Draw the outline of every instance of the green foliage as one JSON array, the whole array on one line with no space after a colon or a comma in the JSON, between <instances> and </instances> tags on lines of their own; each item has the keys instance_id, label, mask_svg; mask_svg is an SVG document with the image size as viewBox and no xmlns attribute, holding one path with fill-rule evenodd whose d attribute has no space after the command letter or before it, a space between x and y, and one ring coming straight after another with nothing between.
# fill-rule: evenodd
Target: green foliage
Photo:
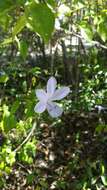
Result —
<instances>
[{"instance_id":1,"label":"green foliage","mask_svg":"<svg viewBox=\"0 0 107 190\"><path fill-rule=\"evenodd\" d=\"M7 74L3 72L1 72L0 79L0 83L6 83L9 79Z\"/></svg>"},{"instance_id":2,"label":"green foliage","mask_svg":"<svg viewBox=\"0 0 107 190\"><path fill-rule=\"evenodd\" d=\"M24 58L22 59L26 59L28 51L28 43L27 45L26 41L20 41L22 42L18 42L20 43L19 46L20 55Z\"/></svg>"},{"instance_id":3,"label":"green foliage","mask_svg":"<svg viewBox=\"0 0 107 190\"><path fill-rule=\"evenodd\" d=\"M25 27L26 23L26 19L25 15L24 15L20 16L20 17L16 23L14 27L12 32L13 38L20 32L21 32L24 27Z\"/></svg>"},{"instance_id":4,"label":"green foliage","mask_svg":"<svg viewBox=\"0 0 107 190\"><path fill-rule=\"evenodd\" d=\"M25 11L27 20L27 26L31 28L32 30L36 32L47 42L50 38L54 28L54 21L55 23L54 13L52 11L46 4L42 3L43 4L39 3L29 3L27 6Z\"/></svg>"},{"instance_id":5,"label":"green foliage","mask_svg":"<svg viewBox=\"0 0 107 190\"><path fill-rule=\"evenodd\" d=\"M11 9L14 4L14 2L10 0L3 0L5 1L0 1L0 13L5 12Z\"/></svg>"},{"instance_id":6,"label":"green foliage","mask_svg":"<svg viewBox=\"0 0 107 190\"><path fill-rule=\"evenodd\" d=\"M97 31L98 31L99 34L101 38L105 43L107 39L107 24L106 26L107 15L106 17L102 17L99 22Z\"/></svg>"},{"instance_id":7,"label":"green foliage","mask_svg":"<svg viewBox=\"0 0 107 190\"><path fill-rule=\"evenodd\" d=\"M16 122L15 116L12 114L11 113L10 111L9 113L8 106L4 105L3 106L2 110L3 112L3 117L1 123L1 127L6 133L13 128L15 128Z\"/></svg>"},{"instance_id":8,"label":"green foliage","mask_svg":"<svg viewBox=\"0 0 107 190\"><path fill-rule=\"evenodd\" d=\"M84 21L80 23L80 27L83 37L87 40L91 41L93 38L93 34L92 27L85 21Z\"/></svg>"},{"instance_id":9,"label":"green foliage","mask_svg":"<svg viewBox=\"0 0 107 190\"><path fill-rule=\"evenodd\" d=\"M53 10L52 11L52 6L56 6L55 5L54 1L50 1L46 2L49 4L43 3L36 3L36 2L32 0L32 1L26 3L26 1L16 1L16 4L14 4L14 2L8 0L6 1L1 2L0 6L2 14L0 14L0 22L4 30L7 28L7 24L9 27L11 23L12 26L13 22L14 24L12 31L12 37L14 41L15 37L15 36L19 34L26 26L31 30L32 30L40 35L45 41L46 42L48 42L51 36L54 29L55 18L55 14ZM14 8L16 9L15 16L15 21L14 23L13 19L10 12L11 12L12 9L14 13ZM22 6L24 10L22 14L20 11L20 8L22 8ZM8 41L12 42L9 37ZM3 43L4 46L5 42L5 40ZM51 5L51 9L50 7ZM6 13L8 14L5 14Z\"/></svg>"},{"instance_id":10,"label":"green foliage","mask_svg":"<svg viewBox=\"0 0 107 190\"><path fill-rule=\"evenodd\" d=\"M5 173L10 174L10 173L12 169L12 165L14 164L15 160L15 152L11 150L11 146L7 145L6 145L0 148L0 161L1 159L0 168L0 176L3 176Z\"/></svg>"},{"instance_id":11,"label":"green foliage","mask_svg":"<svg viewBox=\"0 0 107 190\"><path fill-rule=\"evenodd\" d=\"M18 155L18 157L19 161L30 164L32 164L34 160L36 153L36 141L34 140L31 142L27 142L25 146L23 147Z\"/></svg>"},{"instance_id":12,"label":"green foliage","mask_svg":"<svg viewBox=\"0 0 107 190\"><path fill-rule=\"evenodd\" d=\"M0 189L16 189L18 185L14 186L9 186L11 182L11 173L12 175L12 183L14 183L15 174L18 174L26 184L22 189L29 187L36 190L55 188L63 190L69 189L80 190L87 190L91 189L98 190L107 188L107 182L106 151L107 139L106 135L107 131L107 112L103 109L100 114L95 108L96 104L106 107L107 103L107 65L106 61L107 39L107 8L106 1L88 1L76 0L60 1L48 0L44 1L34 0L1 0L0 3L0 91ZM41 115L34 113L34 107L37 101L35 94L35 89L43 89L47 80L53 73L58 80L58 83L62 85L69 85L71 89L70 96L59 104L64 107L64 113L62 117L55 121L49 117L47 113ZM28 140L23 143L30 134L34 122L38 123L35 130ZM25 183L17 181L20 186ZM93 113L94 117L91 117ZM78 112L79 116L76 115Z\"/></svg>"}]
</instances>

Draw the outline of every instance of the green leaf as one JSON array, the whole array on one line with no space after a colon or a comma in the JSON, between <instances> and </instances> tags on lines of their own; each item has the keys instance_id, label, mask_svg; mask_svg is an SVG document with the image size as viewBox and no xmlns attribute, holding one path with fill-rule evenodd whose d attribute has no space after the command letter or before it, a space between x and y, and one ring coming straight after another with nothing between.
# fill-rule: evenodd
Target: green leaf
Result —
<instances>
[{"instance_id":1,"label":"green leaf","mask_svg":"<svg viewBox=\"0 0 107 190\"><path fill-rule=\"evenodd\" d=\"M3 123L3 127L5 132L9 132L11 129L15 128L16 124L16 120L14 115L10 114L9 116L4 116Z\"/></svg>"},{"instance_id":2,"label":"green leaf","mask_svg":"<svg viewBox=\"0 0 107 190\"><path fill-rule=\"evenodd\" d=\"M5 46L6 46L14 41L13 40L12 38L8 38L6 39L1 43L0 42L0 47Z\"/></svg>"},{"instance_id":3,"label":"green leaf","mask_svg":"<svg viewBox=\"0 0 107 190\"><path fill-rule=\"evenodd\" d=\"M103 22L101 22L98 27L97 30L97 31L101 38L104 42L107 40L107 23Z\"/></svg>"},{"instance_id":4,"label":"green leaf","mask_svg":"<svg viewBox=\"0 0 107 190\"><path fill-rule=\"evenodd\" d=\"M90 24L88 24L84 22L84 23L80 25L80 27L82 35L86 40L91 41L93 37L93 32L91 26L88 25Z\"/></svg>"},{"instance_id":5,"label":"green leaf","mask_svg":"<svg viewBox=\"0 0 107 190\"><path fill-rule=\"evenodd\" d=\"M53 0L47 0L47 3L53 7L57 6L56 5L56 2Z\"/></svg>"},{"instance_id":6,"label":"green leaf","mask_svg":"<svg viewBox=\"0 0 107 190\"><path fill-rule=\"evenodd\" d=\"M9 79L8 75L6 74L1 74L0 77L0 83L6 83Z\"/></svg>"},{"instance_id":7,"label":"green leaf","mask_svg":"<svg viewBox=\"0 0 107 190\"><path fill-rule=\"evenodd\" d=\"M6 11L7 10L8 10L14 5L12 1L10 0L0 0L0 14L2 11L2 13Z\"/></svg>"},{"instance_id":8,"label":"green leaf","mask_svg":"<svg viewBox=\"0 0 107 190\"><path fill-rule=\"evenodd\" d=\"M28 43L27 45L26 41L21 41L20 44L20 48L19 49L20 53L24 60L25 59L26 59L28 51Z\"/></svg>"},{"instance_id":9,"label":"green leaf","mask_svg":"<svg viewBox=\"0 0 107 190\"><path fill-rule=\"evenodd\" d=\"M12 20L11 16L7 15L9 14L0 13L0 25L3 29L3 31L4 29L6 33L7 32L9 25L10 21Z\"/></svg>"},{"instance_id":10,"label":"green leaf","mask_svg":"<svg viewBox=\"0 0 107 190\"><path fill-rule=\"evenodd\" d=\"M11 112L10 110L11 114L15 114L15 113L19 107L20 103L20 101L16 100L13 104L11 108Z\"/></svg>"},{"instance_id":11,"label":"green leaf","mask_svg":"<svg viewBox=\"0 0 107 190\"><path fill-rule=\"evenodd\" d=\"M43 3L39 4L35 3L31 3L26 6L26 11L25 9L26 14L27 22L28 20L27 27L33 28L32 29L32 30L40 35L45 41L46 42L48 42L52 34L54 28L54 24L55 20L54 14L50 8L45 4Z\"/></svg>"},{"instance_id":12,"label":"green leaf","mask_svg":"<svg viewBox=\"0 0 107 190\"><path fill-rule=\"evenodd\" d=\"M18 40L17 36L15 36L15 40L17 44L18 48L20 52L20 55L24 58L22 59L26 59L28 51L28 43L27 45L26 41L22 40L24 41L19 41L19 38Z\"/></svg>"},{"instance_id":13,"label":"green leaf","mask_svg":"<svg viewBox=\"0 0 107 190\"><path fill-rule=\"evenodd\" d=\"M35 176L32 172L31 174L28 174L27 178L27 182L28 184L32 184L33 180L34 182Z\"/></svg>"},{"instance_id":14,"label":"green leaf","mask_svg":"<svg viewBox=\"0 0 107 190\"><path fill-rule=\"evenodd\" d=\"M26 23L26 18L24 14L22 17L21 15L13 29L12 36L13 34L13 39L20 31L21 33L21 30L25 27Z\"/></svg>"},{"instance_id":15,"label":"green leaf","mask_svg":"<svg viewBox=\"0 0 107 190\"><path fill-rule=\"evenodd\" d=\"M26 0L16 0L15 4L16 3L19 7L20 5L23 6L26 2Z\"/></svg>"},{"instance_id":16,"label":"green leaf","mask_svg":"<svg viewBox=\"0 0 107 190\"><path fill-rule=\"evenodd\" d=\"M4 132L8 133L6 132L8 132L13 128L15 128L16 124L16 119L14 115L15 114L11 114L8 109L8 106L4 105L3 108L3 126Z\"/></svg>"},{"instance_id":17,"label":"green leaf","mask_svg":"<svg viewBox=\"0 0 107 190\"><path fill-rule=\"evenodd\" d=\"M107 176L103 175L101 177L102 182L106 187L107 185Z\"/></svg>"},{"instance_id":18,"label":"green leaf","mask_svg":"<svg viewBox=\"0 0 107 190\"><path fill-rule=\"evenodd\" d=\"M39 75L40 73L41 75L41 71L40 67L36 67L38 66L35 67L30 69L29 72L30 73L31 73L35 76Z\"/></svg>"}]
</instances>

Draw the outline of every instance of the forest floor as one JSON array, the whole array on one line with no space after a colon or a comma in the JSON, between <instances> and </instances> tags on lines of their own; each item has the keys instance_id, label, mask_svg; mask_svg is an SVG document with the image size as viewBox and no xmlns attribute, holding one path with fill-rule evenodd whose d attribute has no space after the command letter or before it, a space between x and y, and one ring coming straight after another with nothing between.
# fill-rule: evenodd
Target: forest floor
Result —
<instances>
[{"instance_id":1,"label":"forest floor","mask_svg":"<svg viewBox=\"0 0 107 190\"><path fill-rule=\"evenodd\" d=\"M52 190L50 189L59 190L64 190L62 189L70 190L83 189L83 184L88 183L88 185L93 187L93 183L101 183L100 174L100 164L103 162L107 162L107 127L103 128L103 124L105 126L99 118L99 114L93 112L91 113L83 114L78 113L74 113L67 115L63 115L61 120L62 120L61 124L57 125L49 125L46 123L41 123L39 127L40 127L41 131L37 145L36 156L33 165L26 165L22 163L16 163L13 168L12 172L6 181L7 186L2 190ZM96 181L92 183L92 179Z\"/></svg>"}]
</instances>

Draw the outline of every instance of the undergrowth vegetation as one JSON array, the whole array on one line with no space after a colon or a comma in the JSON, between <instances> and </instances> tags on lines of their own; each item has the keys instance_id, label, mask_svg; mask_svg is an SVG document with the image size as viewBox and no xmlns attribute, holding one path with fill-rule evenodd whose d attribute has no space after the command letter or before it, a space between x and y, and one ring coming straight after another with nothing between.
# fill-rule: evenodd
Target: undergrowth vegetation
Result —
<instances>
[{"instance_id":1,"label":"undergrowth vegetation","mask_svg":"<svg viewBox=\"0 0 107 190\"><path fill-rule=\"evenodd\" d=\"M51 0L42 1L36 0L5 0L0 2L0 96L0 190L49 190L53 189L58 190L106 190L107 186L107 2L103 0L96 0L98 1L66 0L57 1ZM63 110L62 116L55 118L51 117L47 111L40 113L34 111L35 105L39 102L35 92L38 88L46 90L46 86L47 82L51 76L56 77L58 84L58 89L65 86L70 88L70 94L58 103Z\"/></svg>"}]
</instances>

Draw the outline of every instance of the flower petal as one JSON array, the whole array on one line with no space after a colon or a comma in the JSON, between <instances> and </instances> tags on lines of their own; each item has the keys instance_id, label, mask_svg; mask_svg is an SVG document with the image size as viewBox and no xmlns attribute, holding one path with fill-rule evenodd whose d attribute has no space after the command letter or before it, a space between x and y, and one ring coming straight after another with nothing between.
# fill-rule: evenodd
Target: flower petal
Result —
<instances>
[{"instance_id":1,"label":"flower petal","mask_svg":"<svg viewBox=\"0 0 107 190\"><path fill-rule=\"evenodd\" d=\"M62 115L63 109L60 107L54 102L48 102L47 107L48 112L50 115L50 116L55 118L56 117L60 117L58 116Z\"/></svg>"},{"instance_id":2,"label":"flower petal","mask_svg":"<svg viewBox=\"0 0 107 190\"><path fill-rule=\"evenodd\" d=\"M48 80L47 85L47 93L51 95L54 93L56 86L57 82L55 78L53 77L52 77Z\"/></svg>"},{"instance_id":3,"label":"flower petal","mask_svg":"<svg viewBox=\"0 0 107 190\"><path fill-rule=\"evenodd\" d=\"M52 97L51 96L51 100L61 100L62 99L69 94L70 90L70 88L68 87L63 87L55 91Z\"/></svg>"},{"instance_id":4,"label":"flower petal","mask_svg":"<svg viewBox=\"0 0 107 190\"><path fill-rule=\"evenodd\" d=\"M46 103L47 99L47 95L45 91L41 89L37 89L39 90L36 90L36 95L39 100L43 102L45 101Z\"/></svg>"},{"instance_id":5,"label":"flower petal","mask_svg":"<svg viewBox=\"0 0 107 190\"><path fill-rule=\"evenodd\" d=\"M44 112L46 108L46 103L42 102L38 102L35 107L34 110L35 112L40 113Z\"/></svg>"}]
</instances>

